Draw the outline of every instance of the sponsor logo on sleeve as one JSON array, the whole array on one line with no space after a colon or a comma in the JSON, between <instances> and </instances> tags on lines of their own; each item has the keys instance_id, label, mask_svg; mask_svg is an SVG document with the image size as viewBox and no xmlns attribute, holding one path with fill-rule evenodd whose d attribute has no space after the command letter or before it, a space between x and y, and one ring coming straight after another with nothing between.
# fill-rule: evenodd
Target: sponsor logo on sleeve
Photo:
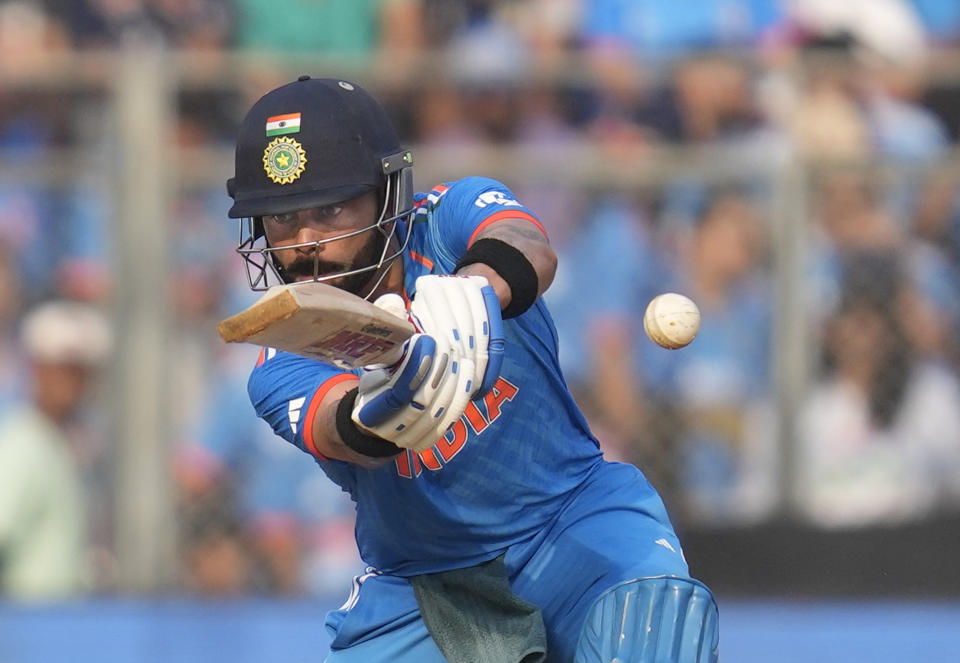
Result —
<instances>
[{"instance_id":1,"label":"sponsor logo on sleeve","mask_svg":"<svg viewBox=\"0 0 960 663\"><path fill-rule=\"evenodd\" d=\"M306 396L301 398L293 399L288 403L288 416L291 428L293 433L296 434L298 429L298 424L301 417L301 412L306 400Z\"/></svg>"},{"instance_id":2,"label":"sponsor logo on sleeve","mask_svg":"<svg viewBox=\"0 0 960 663\"><path fill-rule=\"evenodd\" d=\"M502 191L491 191L480 194L473 204L479 208L484 208L489 205L512 206L518 206L522 205L517 200L510 198Z\"/></svg>"}]
</instances>

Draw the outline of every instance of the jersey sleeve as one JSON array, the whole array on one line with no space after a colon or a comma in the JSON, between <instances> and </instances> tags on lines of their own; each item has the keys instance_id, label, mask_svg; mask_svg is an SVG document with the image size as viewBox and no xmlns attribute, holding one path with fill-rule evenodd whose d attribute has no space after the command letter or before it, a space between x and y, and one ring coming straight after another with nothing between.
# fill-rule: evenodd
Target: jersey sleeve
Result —
<instances>
[{"instance_id":1,"label":"jersey sleeve","mask_svg":"<svg viewBox=\"0 0 960 663\"><path fill-rule=\"evenodd\" d=\"M345 382L358 380L358 375L315 360L266 348L261 354L248 382L248 392L256 413L269 424L276 434L323 462L328 460L319 451L312 434L314 420L319 404L332 387Z\"/></svg>"},{"instance_id":2,"label":"jersey sleeve","mask_svg":"<svg viewBox=\"0 0 960 663\"><path fill-rule=\"evenodd\" d=\"M493 179L481 177L470 177L433 189L436 200L429 230L432 245L444 268L449 272L472 243L480 232L499 221L510 219L527 220L546 235L546 231L533 212L523 205L505 185Z\"/></svg>"}]
</instances>

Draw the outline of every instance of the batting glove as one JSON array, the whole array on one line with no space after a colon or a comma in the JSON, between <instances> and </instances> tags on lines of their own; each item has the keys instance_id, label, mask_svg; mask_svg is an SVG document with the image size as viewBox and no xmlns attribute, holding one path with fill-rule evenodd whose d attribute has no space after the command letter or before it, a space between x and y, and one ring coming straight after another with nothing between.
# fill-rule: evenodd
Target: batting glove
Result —
<instances>
[{"instance_id":1,"label":"batting glove","mask_svg":"<svg viewBox=\"0 0 960 663\"><path fill-rule=\"evenodd\" d=\"M503 360L504 340L499 298L483 276L429 275L420 277L416 280L416 294L410 309L415 324L426 333L438 338L444 337L459 357L471 364L474 371L471 381L472 397L478 398L488 393L499 376Z\"/></svg>"},{"instance_id":2,"label":"batting glove","mask_svg":"<svg viewBox=\"0 0 960 663\"><path fill-rule=\"evenodd\" d=\"M361 377L352 418L361 429L392 442L399 447L422 451L433 446L462 414L471 398L482 396L490 390L498 377L503 358L504 341L498 297L483 277L431 276L417 279L417 294L410 311L413 321L423 333L415 334L406 344L403 357L396 366L365 371ZM395 309L395 299L374 302L388 310Z\"/></svg>"}]
</instances>

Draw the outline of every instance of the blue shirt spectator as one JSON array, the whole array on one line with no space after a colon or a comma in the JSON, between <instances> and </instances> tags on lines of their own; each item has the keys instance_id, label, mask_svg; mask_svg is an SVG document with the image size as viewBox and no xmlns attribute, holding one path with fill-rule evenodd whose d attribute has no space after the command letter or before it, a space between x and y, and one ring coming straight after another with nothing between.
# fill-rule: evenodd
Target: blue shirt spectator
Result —
<instances>
[{"instance_id":1,"label":"blue shirt spectator","mask_svg":"<svg viewBox=\"0 0 960 663\"><path fill-rule=\"evenodd\" d=\"M781 3L768 0L689 0L685 2L663 2L659 0L587 0L584 4L581 37L588 43L610 40L619 41L633 48L637 54L645 58L661 59L692 50L749 45L755 43L762 31L777 23L783 16Z\"/></svg>"}]
</instances>

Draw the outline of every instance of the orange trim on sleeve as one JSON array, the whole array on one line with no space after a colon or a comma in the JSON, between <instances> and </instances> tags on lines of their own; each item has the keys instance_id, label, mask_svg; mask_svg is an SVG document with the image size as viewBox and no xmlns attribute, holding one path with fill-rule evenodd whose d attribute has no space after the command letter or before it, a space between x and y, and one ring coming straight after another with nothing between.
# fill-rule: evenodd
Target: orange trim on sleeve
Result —
<instances>
[{"instance_id":1,"label":"orange trim on sleeve","mask_svg":"<svg viewBox=\"0 0 960 663\"><path fill-rule=\"evenodd\" d=\"M261 366L264 363L265 359L266 348L261 348L258 357L256 364L257 367Z\"/></svg>"},{"instance_id":2,"label":"orange trim on sleeve","mask_svg":"<svg viewBox=\"0 0 960 663\"><path fill-rule=\"evenodd\" d=\"M320 404L332 388L337 385L347 381L359 381L358 377L351 373L344 373L335 376L327 380L321 384L312 397L305 417L302 423L302 429L305 446L309 452L323 460L328 460L328 458L319 452L316 446L313 436L313 423Z\"/></svg>"},{"instance_id":3,"label":"orange trim on sleeve","mask_svg":"<svg viewBox=\"0 0 960 663\"><path fill-rule=\"evenodd\" d=\"M547 232L541 223L529 213L518 210L502 210L493 214L480 223L469 238L467 245L468 248L472 245L479 234L486 228L494 223L505 220L515 219L528 221L536 226L545 237L547 237Z\"/></svg>"}]
</instances>

